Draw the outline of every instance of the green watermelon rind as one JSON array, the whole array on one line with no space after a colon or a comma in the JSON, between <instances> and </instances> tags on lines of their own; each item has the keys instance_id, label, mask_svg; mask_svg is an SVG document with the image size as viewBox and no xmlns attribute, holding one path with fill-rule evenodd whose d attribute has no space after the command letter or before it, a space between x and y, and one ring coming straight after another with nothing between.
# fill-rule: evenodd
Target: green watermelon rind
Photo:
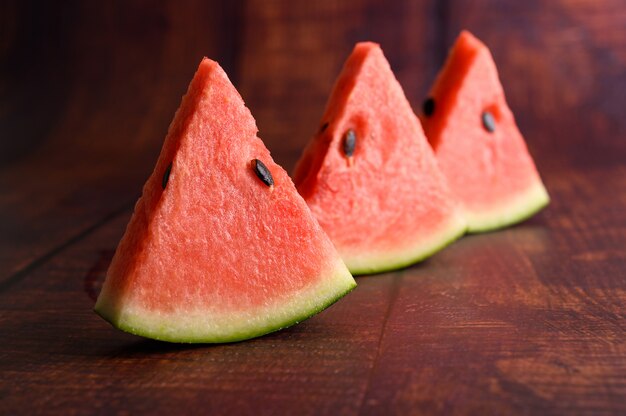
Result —
<instances>
[{"instance_id":1,"label":"green watermelon rind","mask_svg":"<svg viewBox=\"0 0 626 416\"><path fill-rule=\"evenodd\" d=\"M150 313L146 311L144 319L140 317L130 318L113 318L117 314L108 308L106 298L96 304L94 311L114 327L128 333L160 341L175 343L201 343L208 344L229 343L243 341L258 337L290 327L303 321L315 315L329 307L353 290L357 285L347 269L342 265L342 270L335 274L337 281L341 282L341 288L339 283L332 285L336 290L331 296L321 295L327 297L320 302L312 302L313 307L291 313L287 319L269 320L266 325L237 330L227 334L217 335L205 334L186 335L182 332L178 335L164 328L177 318L169 316L163 324L155 324L155 320L150 318ZM315 290L306 292L311 295L303 299L301 303L306 303L306 299L312 299L316 294Z\"/></svg>"},{"instance_id":2,"label":"green watermelon rind","mask_svg":"<svg viewBox=\"0 0 626 416\"><path fill-rule=\"evenodd\" d=\"M467 227L465 222L461 216L458 215L453 217L449 224L431 237L427 244L422 239L417 246L410 250L406 250L405 253L394 255L387 253L386 259L374 260L370 260L367 266L355 266L356 261L345 255L344 261L353 275L364 275L388 272L408 267L425 260L442 250L456 241L466 233ZM409 251L408 255L406 251ZM375 256L369 257L374 258Z\"/></svg>"},{"instance_id":3,"label":"green watermelon rind","mask_svg":"<svg viewBox=\"0 0 626 416\"><path fill-rule=\"evenodd\" d=\"M548 205L551 200L543 183L539 180L525 192L519 194L502 207L498 207L491 210L482 212L478 215L474 215L468 212L466 214L468 225L468 233L483 233L493 231L519 223L531 217Z\"/></svg>"}]
</instances>

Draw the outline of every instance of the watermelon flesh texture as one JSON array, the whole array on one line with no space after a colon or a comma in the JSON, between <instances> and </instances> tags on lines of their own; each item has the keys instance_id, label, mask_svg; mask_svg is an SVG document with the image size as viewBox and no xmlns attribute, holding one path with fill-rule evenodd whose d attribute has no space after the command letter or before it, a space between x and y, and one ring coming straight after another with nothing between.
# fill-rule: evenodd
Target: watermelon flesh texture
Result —
<instances>
[{"instance_id":1,"label":"watermelon flesh texture","mask_svg":"<svg viewBox=\"0 0 626 416\"><path fill-rule=\"evenodd\" d=\"M296 186L321 225L331 238L351 272L358 274L373 273L403 267L425 258L457 239L465 230L465 222L453 198L420 125L379 46L371 42L358 43L347 61L334 87L321 122L322 126L317 135L311 140L297 164L293 175ZM348 157L344 149L346 133L350 129L355 132L356 142L353 155Z\"/></svg>"},{"instance_id":2,"label":"watermelon flesh texture","mask_svg":"<svg viewBox=\"0 0 626 416\"><path fill-rule=\"evenodd\" d=\"M285 171L273 162L269 152L259 138L253 117L219 65L205 58L201 63L173 120L154 171L148 180L112 261L95 309L103 318L122 330L150 338L174 342L229 342L255 337L296 323L327 307L355 287L355 282L328 238L315 220ZM271 188L257 177L250 162L257 158L266 165L275 181ZM164 176L169 169L169 178L164 189Z\"/></svg>"},{"instance_id":3,"label":"watermelon flesh texture","mask_svg":"<svg viewBox=\"0 0 626 416\"><path fill-rule=\"evenodd\" d=\"M463 205L470 232L488 231L519 222L533 214L549 203L549 196L542 182L522 136L516 125L513 114L507 105L494 61L487 47L469 32L465 31L460 34L429 95L435 102L434 110L431 115L420 114L426 134L436 154L439 164L455 194ZM495 123L495 130L491 133L483 126L482 117L483 112L492 113Z\"/></svg>"}]
</instances>

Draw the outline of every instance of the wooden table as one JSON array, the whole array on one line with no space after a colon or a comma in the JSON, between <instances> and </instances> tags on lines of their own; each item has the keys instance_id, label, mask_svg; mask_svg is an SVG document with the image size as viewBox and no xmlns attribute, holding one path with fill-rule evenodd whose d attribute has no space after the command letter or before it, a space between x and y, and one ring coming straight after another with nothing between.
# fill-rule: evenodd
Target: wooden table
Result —
<instances>
[{"instance_id":1,"label":"wooden table","mask_svg":"<svg viewBox=\"0 0 626 416\"><path fill-rule=\"evenodd\" d=\"M249 0L230 2L67 2L46 4L11 1L0 4L0 398L0 414L379 414L626 414L626 6L622 0L539 1L422 1L418 2ZM553 198L550 207L526 223L500 232L466 237L422 264L397 272L358 278L359 288L336 305L296 327L247 342L210 346L179 346L145 340L114 330L92 312L93 299L143 183L155 161L168 124L202 55L220 60L258 120L260 134L278 162L291 169L306 141L315 130L333 80L355 41L369 39L380 42L411 102L417 109L459 29L468 27L492 48L510 104Z\"/></svg>"}]
</instances>

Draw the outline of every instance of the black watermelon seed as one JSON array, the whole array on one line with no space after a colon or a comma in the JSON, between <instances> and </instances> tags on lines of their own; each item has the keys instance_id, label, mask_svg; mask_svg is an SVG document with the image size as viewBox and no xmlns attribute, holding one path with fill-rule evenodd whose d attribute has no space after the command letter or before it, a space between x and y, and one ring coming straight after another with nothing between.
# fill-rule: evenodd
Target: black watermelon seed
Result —
<instances>
[{"instance_id":1,"label":"black watermelon seed","mask_svg":"<svg viewBox=\"0 0 626 416\"><path fill-rule=\"evenodd\" d=\"M489 132L494 132L495 130L495 120L491 112L487 111L486 111L482 113L482 123L484 128Z\"/></svg>"},{"instance_id":2,"label":"black watermelon seed","mask_svg":"<svg viewBox=\"0 0 626 416\"><path fill-rule=\"evenodd\" d=\"M270 187L274 186L274 181L271 173L264 163L257 159L254 159L252 164L256 175L263 183Z\"/></svg>"},{"instance_id":3,"label":"black watermelon seed","mask_svg":"<svg viewBox=\"0 0 626 416\"><path fill-rule=\"evenodd\" d=\"M423 114L426 116L430 116L434 113L435 107L435 102L433 98L429 97L424 101L423 106Z\"/></svg>"},{"instance_id":4,"label":"black watermelon seed","mask_svg":"<svg viewBox=\"0 0 626 416\"><path fill-rule=\"evenodd\" d=\"M329 124L328 122L327 122L323 124L320 129L320 133L322 133L328 128Z\"/></svg>"},{"instance_id":5,"label":"black watermelon seed","mask_svg":"<svg viewBox=\"0 0 626 416\"><path fill-rule=\"evenodd\" d=\"M166 169L163 176L162 181L162 188L165 189L167 184L168 183L172 167L172 166L171 162Z\"/></svg>"},{"instance_id":6,"label":"black watermelon seed","mask_svg":"<svg viewBox=\"0 0 626 416\"><path fill-rule=\"evenodd\" d=\"M348 129L344 137L343 146L343 150L345 154L347 157L351 157L354 153L356 145L356 135L353 129Z\"/></svg>"}]
</instances>

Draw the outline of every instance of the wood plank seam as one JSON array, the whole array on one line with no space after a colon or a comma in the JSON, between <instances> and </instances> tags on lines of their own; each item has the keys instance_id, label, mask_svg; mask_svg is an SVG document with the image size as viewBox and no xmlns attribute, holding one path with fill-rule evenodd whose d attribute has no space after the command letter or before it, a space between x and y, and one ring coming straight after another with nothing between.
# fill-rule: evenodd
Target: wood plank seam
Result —
<instances>
[{"instance_id":1,"label":"wood plank seam","mask_svg":"<svg viewBox=\"0 0 626 416\"><path fill-rule=\"evenodd\" d=\"M385 333L390 316L400 292L401 282L403 279L403 274L394 275L390 290L390 291L388 304L383 321L381 326L381 330L377 345L376 354L372 362L372 364L368 372L367 379L362 397L358 406L357 414L362 414L368 395L372 381L378 365Z\"/></svg>"},{"instance_id":2,"label":"wood plank seam","mask_svg":"<svg viewBox=\"0 0 626 416\"><path fill-rule=\"evenodd\" d=\"M125 203L93 224L47 252L34 260L16 272L0 283L0 294L6 291L12 286L17 283L32 272L42 266L69 247L85 238L101 227L123 214L133 207L133 202L126 201Z\"/></svg>"}]
</instances>

